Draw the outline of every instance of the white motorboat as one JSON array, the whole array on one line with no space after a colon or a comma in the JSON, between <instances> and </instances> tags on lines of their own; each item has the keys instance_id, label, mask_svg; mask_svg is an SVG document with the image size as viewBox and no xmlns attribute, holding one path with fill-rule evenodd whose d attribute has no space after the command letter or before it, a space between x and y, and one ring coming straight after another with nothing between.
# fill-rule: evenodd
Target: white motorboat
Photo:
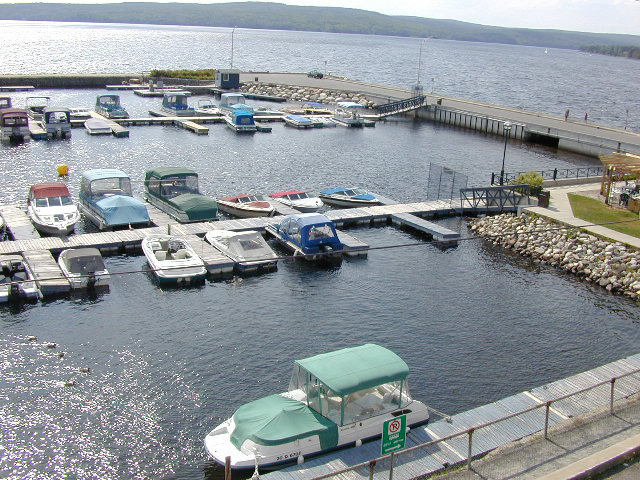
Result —
<instances>
[{"instance_id":1,"label":"white motorboat","mask_svg":"<svg viewBox=\"0 0 640 480\"><path fill-rule=\"evenodd\" d=\"M99 118L88 118L84 123L85 128L90 135L108 135L112 134L112 130L110 125L107 120Z\"/></svg>"},{"instance_id":2,"label":"white motorboat","mask_svg":"<svg viewBox=\"0 0 640 480\"><path fill-rule=\"evenodd\" d=\"M318 211L324 205L321 199L317 197L317 195L310 191L290 190L292 191L278 192L269 194L268 196L277 200L284 204L293 208L301 212L309 213Z\"/></svg>"},{"instance_id":3,"label":"white motorboat","mask_svg":"<svg viewBox=\"0 0 640 480\"><path fill-rule=\"evenodd\" d=\"M360 345L295 361L288 392L268 396L243 405L228 419L212 430L204 439L206 451L216 461L224 465L226 457L230 457L231 469L274 468L290 462L302 462L310 456L380 437L384 422L395 418L412 428L428 422L429 416L427 405L410 397L408 386L409 367L401 358L386 348L373 344Z\"/></svg>"},{"instance_id":4,"label":"white motorboat","mask_svg":"<svg viewBox=\"0 0 640 480\"><path fill-rule=\"evenodd\" d=\"M74 108L69 108L69 110L70 116L72 120L85 120L91 117L91 114L89 109L80 107L72 107Z\"/></svg>"},{"instance_id":5,"label":"white motorboat","mask_svg":"<svg viewBox=\"0 0 640 480\"><path fill-rule=\"evenodd\" d=\"M264 239L260 232L251 230L238 232L223 230L211 230L205 234L205 239L219 251L236 262L236 267L239 271L244 272L254 271L260 269L272 269L277 267L277 256Z\"/></svg>"},{"instance_id":6,"label":"white motorboat","mask_svg":"<svg viewBox=\"0 0 640 480\"><path fill-rule=\"evenodd\" d=\"M4 108L0 110L0 142L22 142L30 140L29 118L26 110L13 108Z\"/></svg>"},{"instance_id":7,"label":"white motorboat","mask_svg":"<svg viewBox=\"0 0 640 480\"><path fill-rule=\"evenodd\" d=\"M330 189L321 190L318 195L324 203L335 206L345 207L368 206L378 205L382 202L374 195L361 188L332 188Z\"/></svg>"},{"instance_id":8,"label":"white motorboat","mask_svg":"<svg viewBox=\"0 0 640 480\"><path fill-rule=\"evenodd\" d=\"M195 112L199 115L213 116L217 116L221 114L221 111L215 104L211 99L202 99L198 101L198 104L195 108Z\"/></svg>"},{"instance_id":9,"label":"white motorboat","mask_svg":"<svg viewBox=\"0 0 640 480\"><path fill-rule=\"evenodd\" d=\"M77 249L68 249L61 252L58 258L58 264L71 285L72 289L78 289L109 286L110 276L99 250L96 248L79 248Z\"/></svg>"},{"instance_id":10,"label":"white motorboat","mask_svg":"<svg viewBox=\"0 0 640 480\"><path fill-rule=\"evenodd\" d=\"M161 284L187 284L206 279L206 271L204 263L186 239L162 234L152 234L142 239L142 249L155 276Z\"/></svg>"},{"instance_id":11,"label":"white motorboat","mask_svg":"<svg viewBox=\"0 0 640 480\"><path fill-rule=\"evenodd\" d=\"M33 185L30 189L27 201L28 202L27 211L29 217L37 230L44 233L52 235L67 235L73 231L77 222L80 217L78 209L74 203L66 185L62 183L51 182Z\"/></svg>"},{"instance_id":12,"label":"white motorboat","mask_svg":"<svg viewBox=\"0 0 640 480\"><path fill-rule=\"evenodd\" d=\"M275 208L267 201L261 200L256 195L246 194L229 197L221 197L217 199L219 210L241 218L246 218L266 216L273 216L275 213Z\"/></svg>"},{"instance_id":13,"label":"white motorboat","mask_svg":"<svg viewBox=\"0 0 640 480\"><path fill-rule=\"evenodd\" d=\"M282 117L285 124L299 129L314 128L316 125L314 121L307 117L302 115L288 114Z\"/></svg>"},{"instance_id":14,"label":"white motorboat","mask_svg":"<svg viewBox=\"0 0 640 480\"><path fill-rule=\"evenodd\" d=\"M257 131L257 127L254 120L253 113L242 110L234 110L232 111L227 111L224 116L224 119L228 127L231 128L238 133L253 133Z\"/></svg>"},{"instance_id":15,"label":"white motorboat","mask_svg":"<svg viewBox=\"0 0 640 480\"><path fill-rule=\"evenodd\" d=\"M28 265L20 255L0 255L0 303L22 299L29 300L38 300L42 295L36 283L33 279L33 275Z\"/></svg>"},{"instance_id":16,"label":"white motorboat","mask_svg":"<svg viewBox=\"0 0 640 480\"><path fill-rule=\"evenodd\" d=\"M351 127L364 127L364 121L359 112L364 106L354 102L338 102L336 111L332 118L333 121L341 125Z\"/></svg>"}]
</instances>

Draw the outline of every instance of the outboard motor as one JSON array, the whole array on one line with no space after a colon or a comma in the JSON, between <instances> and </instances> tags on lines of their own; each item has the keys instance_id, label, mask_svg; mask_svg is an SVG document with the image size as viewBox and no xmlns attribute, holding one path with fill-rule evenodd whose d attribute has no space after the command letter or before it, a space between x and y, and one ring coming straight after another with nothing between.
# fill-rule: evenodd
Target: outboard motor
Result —
<instances>
[{"instance_id":1,"label":"outboard motor","mask_svg":"<svg viewBox=\"0 0 640 480\"><path fill-rule=\"evenodd\" d=\"M90 289L95 289L96 279L97 281L96 277L95 272L89 272L87 282L87 288Z\"/></svg>"}]
</instances>

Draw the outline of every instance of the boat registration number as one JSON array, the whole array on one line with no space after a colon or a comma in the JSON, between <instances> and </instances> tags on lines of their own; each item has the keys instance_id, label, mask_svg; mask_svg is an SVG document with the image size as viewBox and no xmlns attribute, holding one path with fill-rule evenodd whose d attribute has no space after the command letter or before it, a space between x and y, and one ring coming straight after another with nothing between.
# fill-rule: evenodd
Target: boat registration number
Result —
<instances>
[{"instance_id":1,"label":"boat registration number","mask_svg":"<svg viewBox=\"0 0 640 480\"><path fill-rule=\"evenodd\" d=\"M280 461L292 458L295 458L299 456L300 454L299 450L298 452L294 452L276 457L276 461Z\"/></svg>"}]
</instances>

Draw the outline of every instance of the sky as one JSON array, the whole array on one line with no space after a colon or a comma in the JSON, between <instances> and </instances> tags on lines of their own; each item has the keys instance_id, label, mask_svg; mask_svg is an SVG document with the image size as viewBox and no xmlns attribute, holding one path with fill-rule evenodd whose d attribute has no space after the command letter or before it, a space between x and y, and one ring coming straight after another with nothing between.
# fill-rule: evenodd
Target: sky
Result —
<instances>
[{"instance_id":1,"label":"sky","mask_svg":"<svg viewBox=\"0 0 640 480\"><path fill-rule=\"evenodd\" d=\"M634 0L394 0L306 0L300 1L274 0L278 3L293 5L342 7L368 10L390 15L405 15L429 18L450 19L495 26L554 29L605 33L622 33L640 35L640 0ZM73 3L119 3L123 0L36 0L40 2ZM153 1L193 3L228 3L228 0L148 0ZM0 3L33 3L33 0L0 0Z\"/></svg>"}]
</instances>

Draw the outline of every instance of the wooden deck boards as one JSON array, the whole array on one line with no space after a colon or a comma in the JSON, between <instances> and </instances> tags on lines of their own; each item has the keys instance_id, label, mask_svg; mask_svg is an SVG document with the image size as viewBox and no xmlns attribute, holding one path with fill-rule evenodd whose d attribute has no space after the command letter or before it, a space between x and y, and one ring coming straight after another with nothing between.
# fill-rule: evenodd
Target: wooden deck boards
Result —
<instances>
[{"instance_id":1,"label":"wooden deck boards","mask_svg":"<svg viewBox=\"0 0 640 480\"><path fill-rule=\"evenodd\" d=\"M72 235L64 239L53 237L44 238L37 235L30 239L26 233L20 240L0 242L0 254L20 253L31 250L50 250L55 253L65 248L94 246L106 252L117 251L126 246L138 244L144 236L153 233L167 233L167 226L170 225L171 233L177 235L204 235L208 230L219 229L240 231L247 230L264 231L266 226L279 222L281 217L263 217L180 224L174 221L154 207L149 204L148 208L153 221L160 226L115 231ZM333 210L327 212L327 216L339 225L365 223L386 222L392 215L402 213L444 215L453 212L447 202L418 202L420 203L382 205L370 207ZM13 224L27 223L28 217L16 206L6 205L0 207L3 216L14 214L21 219Z\"/></svg>"},{"instance_id":2,"label":"wooden deck boards","mask_svg":"<svg viewBox=\"0 0 640 480\"><path fill-rule=\"evenodd\" d=\"M26 212L22 209L15 205L2 205L0 208L0 214L3 218L5 222L7 230L11 233L12 237L17 240L21 240L41 238L40 233L36 230Z\"/></svg>"},{"instance_id":3,"label":"wooden deck boards","mask_svg":"<svg viewBox=\"0 0 640 480\"><path fill-rule=\"evenodd\" d=\"M407 436L407 448L463 431L475 426L510 415L593 385L612 377L640 369L640 353L548 384L452 416L450 421L441 420L411 430ZM465 461L468 447L468 437L464 435L406 455L399 455L394 469L394 479L406 480L442 470L445 464L452 465ZM355 447L339 450L325 455L313 458L300 465L291 466L262 476L270 480L308 479L371 460L379 456L380 439ZM545 409L543 407L474 431L472 455L479 456L500 446L544 430ZM554 402L549 417L549 425L554 425L569 417L597 409L608 404L609 383L601 387L597 387L588 394L577 396L573 403L569 400ZM617 381L616 385L626 382L623 388L616 390L616 399L640 392L640 374L634 374ZM368 468L362 468L333 477L354 480L365 480L369 478ZM375 479L388 479L388 461L376 467Z\"/></svg>"},{"instance_id":4,"label":"wooden deck boards","mask_svg":"<svg viewBox=\"0 0 640 480\"><path fill-rule=\"evenodd\" d=\"M66 278L51 254L49 250L33 250L23 253L23 257L33 272L34 278L44 297L68 292L71 288L69 282Z\"/></svg>"},{"instance_id":5,"label":"wooden deck boards","mask_svg":"<svg viewBox=\"0 0 640 480\"><path fill-rule=\"evenodd\" d=\"M218 274L232 272L235 266L235 262L220 252L207 242L204 240L194 235L182 235L191 245L204 262L208 272L212 274Z\"/></svg>"}]
</instances>

